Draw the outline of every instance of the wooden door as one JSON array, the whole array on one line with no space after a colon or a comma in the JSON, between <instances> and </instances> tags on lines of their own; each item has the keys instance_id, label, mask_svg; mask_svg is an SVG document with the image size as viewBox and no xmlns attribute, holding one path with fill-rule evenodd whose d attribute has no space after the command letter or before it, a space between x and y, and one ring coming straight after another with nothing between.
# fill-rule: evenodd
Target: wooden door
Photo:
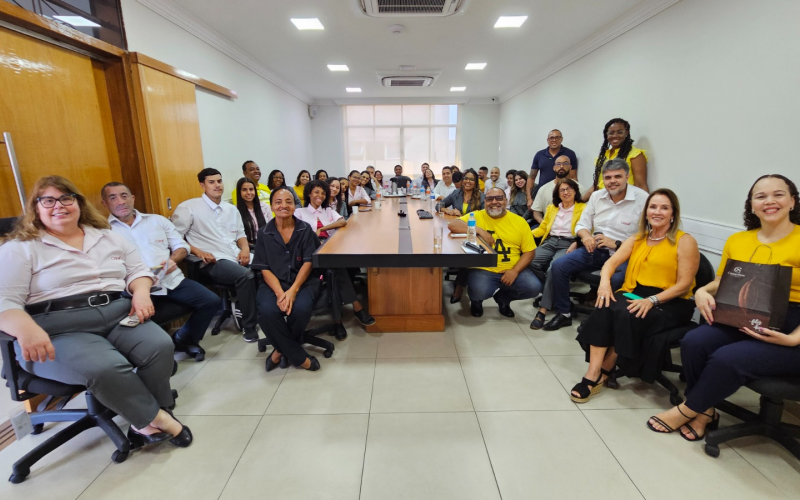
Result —
<instances>
[{"instance_id":1,"label":"wooden door","mask_svg":"<svg viewBox=\"0 0 800 500\"><path fill-rule=\"evenodd\" d=\"M100 206L100 189L106 182L122 180L119 157L116 145L103 65L86 56L28 36L0 28L0 132L10 132L14 143L24 185L27 193L39 177L56 174L69 178L80 188L90 201ZM5 147L0 152L0 218L21 215L21 208Z\"/></svg>"},{"instance_id":2,"label":"wooden door","mask_svg":"<svg viewBox=\"0 0 800 500\"><path fill-rule=\"evenodd\" d=\"M154 212L170 218L178 203L201 195L196 175L204 167L194 84L156 69L140 64L133 64L134 72L138 77L137 104L145 149L145 163L151 203Z\"/></svg>"}]
</instances>

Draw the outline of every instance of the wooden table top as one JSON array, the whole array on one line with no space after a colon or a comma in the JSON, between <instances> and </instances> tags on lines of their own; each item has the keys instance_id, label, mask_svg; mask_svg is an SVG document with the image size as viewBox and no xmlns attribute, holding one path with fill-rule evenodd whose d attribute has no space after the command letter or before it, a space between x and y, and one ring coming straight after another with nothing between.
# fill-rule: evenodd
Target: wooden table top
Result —
<instances>
[{"instance_id":1,"label":"wooden table top","mask_svg":"<svg viewBox=\"0 0 800 500\"><path fill-rule=\"evenodd\" d=\"M432 213L435 218L422 220L415 211L421 206L421 201L408 198L384 198L380 211L371 206L371 211L353 213L345 227L339 230L314 253L314 266L325 267L491 267L496 265L497 258L492 249L481 243L488 250L486 254L470 254L463 251L461 247L466 238L450 238L447 224L456 217ZM433 231L435 227L443 227L443 246L441 253L433 253ZM401 208L408 214L403 222L398 215Z\"/></svg>"}]
</instances>

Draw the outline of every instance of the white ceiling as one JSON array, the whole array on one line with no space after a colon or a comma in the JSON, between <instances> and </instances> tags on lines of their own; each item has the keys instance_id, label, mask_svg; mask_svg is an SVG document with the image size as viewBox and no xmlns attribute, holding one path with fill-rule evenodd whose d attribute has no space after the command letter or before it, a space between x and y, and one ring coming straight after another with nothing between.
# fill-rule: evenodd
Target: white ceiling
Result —
<instances>
[{"instance_id":1,"label":"white ceiling","mask_svg":"<svg viewBox=\"0 0 800 500\"><path fill-rule=\"evenodd\" d=\"M499 96L520 85L621 16L654 0L470 0L465 11L450 17L400 18L374 18L361 14L357 0L172 0L178 5L225 37L281 78L315 100L351 98L434 98L438 97L485 98ZM420 73L429 70L442 72L432 87L423 88L387 88L380 85L378 71L398 70L399 65L415 65ZM289 19L298 17L318 17L325 27L324 31L298 31ZM521 28L496 29L492 27L500 15L528 15L528 19ZM465 71L468 62L488 62L483 71ZM331 73L326 64L347 64L351 71ZM400 23L406 27L402 34L392 34L387 27ZM348 94L344 87L362 87L361 94ZM450 86L467 86L466 92L449 92Z\"/></svg>"}]
</instances>

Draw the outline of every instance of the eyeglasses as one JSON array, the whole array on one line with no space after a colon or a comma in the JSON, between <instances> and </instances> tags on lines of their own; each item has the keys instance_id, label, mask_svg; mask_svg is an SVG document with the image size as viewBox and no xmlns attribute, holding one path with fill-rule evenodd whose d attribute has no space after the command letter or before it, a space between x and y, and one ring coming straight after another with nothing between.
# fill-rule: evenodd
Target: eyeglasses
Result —
<instances>
[{"instance_id":1,"label":"eyeglasses","mask_svg":"<svg viewBox=\"0 0 800 500\"><path fill-rule=\"evenodd\" d=\"M37 200L43 208L53 208L57 201L63 206L68 206L73 205L76 199L76 194L70 193L57 198L49 196L42 197L38 197Z\"/></svg>"},{"instance_id":2,"label":"eyeglasses","mask_svg":"<svg viewBox=\"0 0 800 500\"><path fill-rule=\"evenodd\" d=\"M485 196L485 202L502 201L505 199L505 196L499 195L497 196Z\"/></svg>"},{"instance_id":3,"label":"eyeglasses","mask_svg":"<svg viewBox=\"0 0 800 500\"><path fill-rule=\"evenodd\" d=\"M476 182L475 178L471 177L464 177L462 180L462 182L470 182L474 183Z\"/></svg>"},{"instance_id":4,"label":"eyeglasses","mask_svg":"<svg viewBox=\"0 0 800 500\"><path fill-rule=\"evenodd\" d=\"M561 139L564 137L562 136L551 136L553 137L548 137L548 140L556 140Z\"/></svg>"},{"instance_id":5,"label":"eyeglasses","mask_svg":"<svg viewBox=\"0 0 800 500\"><path fill-rule=\"evenodd\" d=\"M562 194L567 194L573 191L572 188L561 188L563 189L559 189L559 193Z\"/></svg>"}]
</instances>

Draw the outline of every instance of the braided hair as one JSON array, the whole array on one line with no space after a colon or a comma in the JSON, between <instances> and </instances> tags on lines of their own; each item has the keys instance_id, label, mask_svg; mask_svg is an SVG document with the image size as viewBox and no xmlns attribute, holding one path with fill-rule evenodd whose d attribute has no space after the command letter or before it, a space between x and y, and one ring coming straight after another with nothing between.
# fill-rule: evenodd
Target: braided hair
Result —
<instances>
[{"instance_id":1,"label":"braided hair","mask_svg":"<svg viewBox=\"0 0 800 500\"><path fill-rule=\"evenodd\" d=\"M761 176L757 179L748 192L747 198L745 202L745 209L743 215L744 225L747 230L757 229L761 227L761 221L753 211L752 206L752 201L753 190L758 182L766 178L775 178L783 180L787 185L790 196L795 200L795 207L790 211L789 218L792 223L796 225L800 225L800 195L797 187L791 180L784 176L779 174L769 174Z\"/></svg>"},{"instance_id":2,"label":"braided hair","mask_svg":"<svg viewBox=\"0 0 800 500\"><path fill-rule=\"evenodd\" d=\"M601 169L606 160L606 154L608 147L607 133L611 125L616 124L622 124L627 133L626 138L620 146L617 158L621 159L625 161L633 146L634 141L630 135L630 123L621 118L613 118L605 124L603 131L603 142L598 156L596 161L593 180L593 187L598 188L601 173Z\"/></svg>"}]
</instances>

